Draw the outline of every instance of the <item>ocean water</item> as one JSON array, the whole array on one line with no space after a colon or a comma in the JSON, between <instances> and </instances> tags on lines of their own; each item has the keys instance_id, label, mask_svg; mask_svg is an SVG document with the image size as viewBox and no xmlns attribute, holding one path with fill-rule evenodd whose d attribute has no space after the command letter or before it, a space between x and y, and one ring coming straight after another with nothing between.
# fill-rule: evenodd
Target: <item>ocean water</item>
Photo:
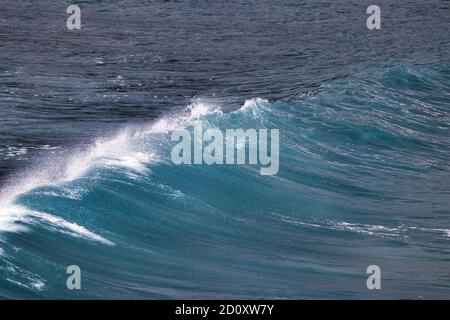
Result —
<instances>
[{"instance_id":1,"label":"ocean water","mask_svg":"<svg viewBox=\"0 0 450 320\"><path fill-rule=\"evenodd\" d=\"M64 26L70 1L0 1L0 299L213 299L299 299L450 298L450 1L378 1L382 11L382 30L368 31L366 25L368 1L129 1L80 1L83 29L71 32ZM261 176L257 165L174 165L171 160L171 131L190 127L197 119L214 128L275 128L280 130L280 169L276 176ZM66 267L77 264L82 270L82 290L68 290ZM381 290L367 290L367 266L378 265L382 273Z\"/></svg>"}]
</instances>

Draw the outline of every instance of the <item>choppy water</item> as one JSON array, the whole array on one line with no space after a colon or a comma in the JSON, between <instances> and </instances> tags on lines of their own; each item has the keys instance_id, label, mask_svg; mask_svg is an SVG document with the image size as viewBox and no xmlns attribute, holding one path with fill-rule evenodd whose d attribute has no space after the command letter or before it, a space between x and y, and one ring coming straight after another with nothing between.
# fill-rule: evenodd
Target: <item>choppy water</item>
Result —
<instances>
[{"instance_id":1,"label":"choppy water","mask_svg":"<svg viewBox=\"0 0 450 320\"><path fill-rule=\"evenodd\" d=\"M65 28L67 1L0 1L0 262L0 298L450 298L450 209L450 60L450 1L379 1L383 18L382 31L368 31L365 25L367 1L279 1L110 1L82 1L82 31L72 33ZM280 170L276 176L261 176L255 166L175 166L170 159L172 129L187 127L199 119L216 128L278 128L280 132ZM366 266L378 264L382 271L382 290L374 292L366 289ZM82 291L66 290L66 267L75 264L82 268Z\"/></svg>"}]
</instances>

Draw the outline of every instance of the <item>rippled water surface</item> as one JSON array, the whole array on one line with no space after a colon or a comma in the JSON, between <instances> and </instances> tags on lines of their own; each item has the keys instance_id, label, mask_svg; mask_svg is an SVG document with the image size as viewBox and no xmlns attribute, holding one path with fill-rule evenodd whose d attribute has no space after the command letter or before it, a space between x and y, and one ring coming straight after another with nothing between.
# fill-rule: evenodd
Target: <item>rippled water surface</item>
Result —
<instances>
[{"instance_id":1,"label":"rippled water surface","mask_svg":"<svg viewBox=\"0 0 450 320\"><path fill-rule=\"evenodd\" d=\"M66 27L68 1L2 1L0 10L0 298L292 298L450 298L450 160L450 1L378 1L382 11L382 30L369 31L366 27L368 1L81 1L82 30L69 32ZM172 130L188 127L197 119L215 128L276 128L280 130L280 170L276 176L261 176L256 166L175 166L170 160ZM83 290L70 292L66 287L66 266L76 264L82 269ZM369 291L366 286L366 267L375 264L382 269L382 291Z\"/></svg>"}]
</instances>

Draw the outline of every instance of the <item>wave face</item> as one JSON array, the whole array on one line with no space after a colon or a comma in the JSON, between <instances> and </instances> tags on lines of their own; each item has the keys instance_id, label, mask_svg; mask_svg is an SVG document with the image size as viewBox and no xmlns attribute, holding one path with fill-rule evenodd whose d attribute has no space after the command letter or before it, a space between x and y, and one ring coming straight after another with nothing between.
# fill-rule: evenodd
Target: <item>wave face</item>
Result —
<instances>
[{"instance_id":1,"label":"wave face","mask_svg":"<svg viewBox=\"0 0 450 320\"><path fill-rule=\"evenodd\" d=\"M35 166L16 174L2 188L0 198L0 298L384 298L450 297L448 258L450 251L450 190L449 183L450 161L450 68L414 68L398 65L375 74L365 74L331 82L302 97L298 103L270 102L260 98L251 99L235 111L222 111L220 104L196 99L183 113L166 116L145 125L128 126L113 136L99 138L89 146L43 157ZM220 128L278 128L280 132L280 170L276 176L260 176L258 167L237 165L173 165L170 159L172 129L189 127L198 118L209 126ZM380 293L366 290L366 267L374 264L381 267L383 279ZM77 264L82 269L82 291L66 289L66 267Z\"/></svg>"}]
</instances>

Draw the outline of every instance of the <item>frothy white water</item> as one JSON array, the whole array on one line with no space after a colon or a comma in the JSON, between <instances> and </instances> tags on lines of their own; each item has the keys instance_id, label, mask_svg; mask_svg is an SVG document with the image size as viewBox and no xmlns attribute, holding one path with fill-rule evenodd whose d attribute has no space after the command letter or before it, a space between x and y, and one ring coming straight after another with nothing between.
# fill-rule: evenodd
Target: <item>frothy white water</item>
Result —
<instances>
[{"instance_id":1,"label":"frothy white water","mask_svg":"<svg viewBox=\"0 0 450 320\"><path fill-rule=\"evenodd\" d=\"M130 133L126 129L112 138L106 139L97 139L93 145L84 151L75 152L66 159L61 159L49 158L44 166L29 170L23 174L15 177L0 192L0 205L10 205L20 195L28 192L34 189L45 186L55 186L59 184L72 181L81 177L92 168L98 166L122 166L137 171L144 171L145 167L142 163L151 161L151 154L146 154L133 148L131 141Z\"/></svg>"},{"instance_id":2,"label":"frothy white water","mask_svg":"<svg viewBox=\"0 0 450 320\"><path fill-rule=\"evenodd\" d=\"M291 217L276 214L272 214L277 218L287 223L306 227L319 228L347 232L352 232L364 235L371 236L381 237L396 238L405 240L418 235L412 232L417 231L427 233L435 233L448 238L450 235L450 229L438 228L430 228L404 225L392 226L387 226L371 224L363 224L351 223L343 221L325 220L327 221L313 221L315 222L304 221Z\"/></svg>"},{"instance_id":3,"label":"frothy white water","mask_svg":"<svg viewBox=\"0 0 450 320\"><path fill-rule=\"evenodd\" d=\"M74 152L68 159L49 159L46 166L30 170L10 181L0 193L0 231L17 232L26 231L23 225L33 223L32 219L48 223L59 228L51 228L68 234L91 240L98 241L104 244L113 245L112 242L99 236L83 227L60 218L46 213L34 211L15 204L17 197L41 187L48 186L56 186L70 182L81 177L94 167L122 167L132 171L145 172L147 169L145 164L152 160L151 153L142 152L133 146L131 134L128 130L123 130L111 139L99 139L85 151Z\"/></svg>"},{"instance_id":4,"label":"frothy white water","mask_svg":"<svg viewBox=\"0 0 450 320\"><path fill-rule=\"evenodd\" d=\"M255 99L246 100L242 107L235 111L233 112L250 112L253 116L254 118L258 118L261 111L262 110L267 110L267 107L266 107L269 103L269 101L265 99L259 98L253 98Z\"/></svg>"},{"instance_id":5,"label":"frothy white water","mask_svg":"<svg viewBox=\"0 0 450 320\"><path fill-rule=\"evenodd\" d=\"M122 130L112 137L106 138L99 138L88 148L74 150L68 156L59 158L55 155L45 160L44 165L39 165L13 177L0 191L0 231L17 232L27 230L23 225L16 222L30 223L29 217L38 218L42 221L50 222L54 225L59 225L60 229L68 231L73 235L79 235L84 238L95 240L111 245L111 242L89 231L83 227L69 222L61 218L44 213L31 210L16 204L18 197L39 188L51 186L58 188L63 184L71 182L84 176L93 168L110 167L117 167L124 168L130 172L147 173L149 164L159 161L157 155L153 152L154 146L157 142L156 134L163 134L187 126L190 121L211 113L221 113L219 105L197 98L192 104L187 107L186 112L181 115L162 118L155 122L139 127L131 127Z\"/></svg>"},{"instance_id":6,"label":"frothy white water","mask_svg":"<svg viewBox=\"0 0 450 320\"><path fill-rule=\"evenodd\" d=\"M106 245L114 246L113 242L102 237L88 230L84 227L77 224L69 222L62 218L46 213L31 210L23 206L17 205L12 205L5 208L0 208L0 225L3 231L18 232L24 232L28 231L27 226L33 225L39 223L46 226L47 229L67 234L76 237L100 242Z\"/></svg>"},{"instance_id":7,"label":"frothy white water","mask_svg":"<svg viewBox=\"0 0 450 320\"><path fill-rule=\"evenodd\" d=\"M134 137L138 139L146 138L150 135L155 134L161 134L166 133L189 126L191 121L195 120L203 116L214 113L217 114L222 114L220 107L217 103L212 102L200 99L196 99L192 104L188 105L185 113L181 115L171 116L167 116L158 120L150 125L142 128L134 133Z\"/></svg>"}]
</instances>

